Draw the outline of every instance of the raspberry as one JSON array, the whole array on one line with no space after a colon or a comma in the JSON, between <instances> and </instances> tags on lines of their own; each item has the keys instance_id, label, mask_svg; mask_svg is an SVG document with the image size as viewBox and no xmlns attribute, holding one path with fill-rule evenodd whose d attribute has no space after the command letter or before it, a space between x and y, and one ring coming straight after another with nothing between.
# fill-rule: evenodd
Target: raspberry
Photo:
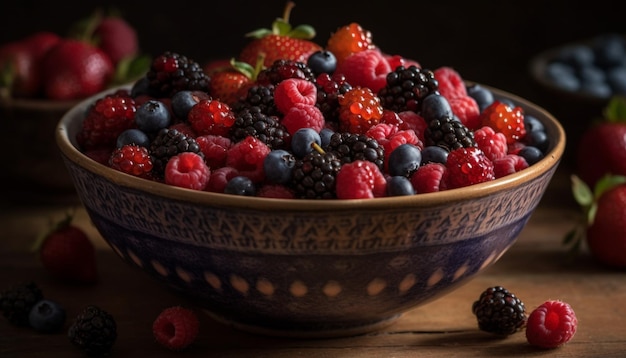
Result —
<instances>
[{"instance_id":1,"label":"raspberry","mask_svg":"<svg viewBox=\"0 0 626 358\"><path fill-rule=\"evenodd\" d=\"M112 168L128 174L149 179L153 166L152 159L146 147L131 144L127 144L115 150L112 154L109 160L109 166Z\"/></svg>"},{"instance_id":2,"label":"raspberry","mask_svg":"<svg viewBox=\"0 0 626 358\"><path fill-rule=\"evenodd\" d=\"M99 99L90 107L80 130L76 138L80 146L85 150L114 147L118 136L125 130L135 127L134 119L137 108L135 102L129 95L125 94L115 93Z\"/></svg>"},{"instance_id":3,"label":"raspberry","mask_svg":"<svg viewBox=\"0 0 626 358\"><path fill-rule=\"evenodd\" d=\"M494 172L495 178L500 178L509 174L517 172L528 167L529 165L527 161L522 157L518 155L512 154L508 154L503 157L497 159L493 161L494 167Z\"/></svg>"},{"instance_id":4,"label":"raspberry","mask_svg":"<svg viewBox=\"0 0 626 358\"><path fill-rule=\"evenodd\" d=\"M205 191L220 193L223 193L225 189L228 182L234 177L239 175L238 171L234 168L226 166L216 169L211 171L209 182L205 188Z\"/></svg>"},{"instance_id":5,"label":"raspberry","mask_svg":"<svg viewBox=\"0 0 626 358\"><path fill-rule=\"evenodd\" d=\"M459 148L451 151L448 156L445 175L444 179L446 183L446 187L450 189L458 188L492 180L495 178L493 164L478 147L470 147L468 148Z\"/></svg>"},{"instance_id":6,"label":"raspberry","mask_svg":"<svg viewBox=\"0 0 626 358\"><path fill-rule=\"evenodd\" d=\"M259 188L257 192L257 196L261 197L272 198L287 199L291 199L295 198L295 194L293 190L283 185L277 184L265 184Z\"/></svg>"},{"instance_id":7,"label":"raspberry","mask_svg":"<svg viewBox=\"0 0 626 358\"><path fill-rule=\"evenodd\" d=\"M457 71L451 67L443 66L433 71L435 79L439 82L439 93L449 100L456 98L462 97L466 97L468 94L463 79Z\"/></svg>"},{"instance_id":8,"label":"raspberry","mask_svg":"<svg viewBox=\"0 0 626 358\"><path fill-rule=\"evenodd\" d=\"M394 125L384 123L380 123L372 127L367 131L366 135L376 140L384 149L384 155L383 168L385 172L388 172L388 159L390 154L394 149L403 144L412 144L421 149L423 148L423 143L417 136L413 130L400 130Z\"/></svg>"},{"instance_id":9,"label":"raspberry","mask_svg":"<svg viewBox=\"0 0 626 358\"><path fill-rule=\"evenodd\" d=\"M298 103L291 107L282 119L281 123L287 130L290 136L294 136L295 132L302 128L311 128L318 132L325 126L325 120L323 115L317 106Z\"/></svg>"},{"instance_id":10,"label":"raspberry","mask_svg":"<svg viewBox=\"0 0 626 358\"><path fill-rule=\"evenodd\" d=\"M386 196L386 181L384 176L376 164L365 160L358 160L342 165L336 177L336 188L337 198L342 199L362 199L380 197Z\"/></svg>"},{"instance_id":11,"label":"raspberry","mask_svg":"<svg viewBox=\"0 0 626 358\"><path fill-rule=\"evenodd\" d=\"M276 106L280 112L284 114L297 103L302 103L308 105L315 105L317 98L317 90L315 84L307 80L294 78L287 79L279 83L276 87L274 93L274 99Z\"/></svg>"},{"instance_id":12,"label":"raspberry","mask_svg":"<svg viewBox=\"0 0 626 358\"><path fill-rule=\"evenodd\" d=\"M262 182L265 176L263 168L264 166L264 160L271 150L265 143L254 137L248 135L248 137L232 146L227 152L226 165L234 168L238 171L240 176L246 176L255 183Z\"/></svg>"},{"instance_id":13,"label":"raspberry","mask_svg":"<svg viewBox=\"0 0 626 358\"><path fill-rule=\"evenodd\" d=\"M361 26L357 23L353 22L336 30L327 40L326 50L332 52L336 58L338 63L340 63L351 54L369 49L375 48L372 38L372 33Z\"/></svg>"},{"instance_id":14,"label":"raspberry","mask_svg":"<svg viewBox=\"0 0 626 358\"><path fill-rule=\"evenodd\" d=\"M338 65L336 72L344 75L347 81L354 87L359 86L369 88L375 94L386 85L386 77L388 73L392 71L387 61L378 49L369 49L352 54L347 57L343 62Z\"/></svg>"},{"instance_id":15,"label":"raspberry","mask_svg":"<svg viewBox=\"0 0 626 358\"><path fill-rule=\"evenodd\" d=\"M548 300L531 312L528 318L526 329L526 336L527 340L531 345L543 348L555 348L560 346L572 339L575 334L577 329L578 321L574 311L569 304L558 300Z\"/></svg>"},{"instance_id":16,"label":"raspberry","mask_svg":"<svg viewBox=\"0 0 626 358\"><path fill-rule=\"evenodd\" d=\"M476 129L481 127L480 111L479 107L477 103L472 97L468 96L464 96L462 97L453 98L448 100L454 114L465 126L472 130Z\"/></svg>"},{"instance_id":17,"label":"raspberry","mask_svg":"<svg viewBox=\"0 0 626 358\"><path fill-rule=\"evenodd\" d=\"M357 86L352 88L343 95L338 98L340 106L340 130L344 132L348 132L360 134L364 134L371 127L379 123L382 117L383 112L383 108L380 103L380 98L374 94L370 88Z\"/></svg>"},{"instance_id":18,"label":"raspberry","mask_svg":"<svg viewBox=\"0 0 626 358\"><path fill-rule=\"evenodd\" d=\"M474 139L477 145L477 147L481 149L489 159L493 161L503 157L507 154L508 148L506 138L503 133L495 132L490 126L484 126L474 131Z\"/></svg>"},{"instance_id":19,"label":"raspberry","mask_svg":"<svg viewBox=\"0 0 626 358\"><path fill-rule=\"evenodd\" d=\"M214 135L227 136L235 121L235 116L228 105L218 100L209 100L205 99L200 101L189 110L188 117L188 121L193 130L199 135L205 135L210 134Z\"/></svg>"},{"instance_id":20,"label":"raspberry","mask_svg":"<svg viewBox=\"0 0 626 358\"><path fill-rule=\"evenodd\" d=\"M183 350L193 343L196 339L199 331L199 321L195 312L189 309L179 306L175 306L164 309L154 321L152 327L154 337L158 343L170 350L177 351Z\"/></svg>"},{"instance_id":21,"label":"raspberry","mask_svg":"<svg viewBox=\"0 0 626 358\"><path fill-rule=\"evenodd\" d=\"M399 129L403 130L407 130L409 129L413 130L421 141L424 142L425 139L424 134L427 127L427 123L423 117L416 113L412 111L403 111L398 114L402 122L398 125Z\"/></svg>"},{"instance_id":22,"label":"raspberry","mask_svg":"<svg viewBox=\"0 0 626 358\"><path fill-rule=\"evenodd\" d=\"M524 122L524 115L523 110L520 106L513 107L503 102L496 100L490 105L480 114L480 119L483 125L491 126L495 131L503 133L507 139L507 144L512 144L521 140L525 137L526 133Z\"/></svg>"},{"instance_id":23,"label":"raspberry","mask_svg":"<svg viewBox=\"0 0 626 358\"><path fill-rule=\"evenodd\" d=\"M443 183L442 179L446 170L445 164L437 163L428 163L419 167L409 178L416 194L425 193L430 193L445 190L445 187L441 187Z\"/></svg>"},{"instance_id":24,"label":"raspberry","mask_svg":"<svg viewBox=\"0 0 626 358\"><path fill-rule=\"evenodd\" d=\"M524 304L515 294L500 286L497 286L489 288L482 292L478 300L473 303L472 310L477 319L479 327L483 331L504 336L510 335L521 329L526 323L527 318Z\"/></svg>"},{"instance_id":25,"label":"raspberry","mask_svg":"<svg viewBox=\"0 0 626 358\"><path fill-rule=\"evenodd\" d=\"M191 152L184 152L170 158L165 169L165 183L174 186L198 190L203 190L207 184L210 177L210 170L204 161L201 155Z\"/></svg>"},{"instance_id":26,"label":"raspberry","mask_svg":"<svg viewBox=\"0 0 626 358\"><path fill-rule=\"evenodd\" d=\"M205 158L205 161L210 168L219 168L224 166L226 162L227 152L232 145L231 140L227 137L212 135L203 135L195 138L198 145Z\"/></svg>"},{"instance_id":27,"label":"raspberry","mask_svg":"<svg viewBox=\"0 0 626 358\"><path fill-rule=\"evenodd\" d=\"M395 69L399 66L402 66L406 68L413 66L420 68L421 68L421 65L416 61L412 59L408 59L400 55L396 55L384 54L384 56L388 62L391 69Z\"/></svg>"}]
</instances>

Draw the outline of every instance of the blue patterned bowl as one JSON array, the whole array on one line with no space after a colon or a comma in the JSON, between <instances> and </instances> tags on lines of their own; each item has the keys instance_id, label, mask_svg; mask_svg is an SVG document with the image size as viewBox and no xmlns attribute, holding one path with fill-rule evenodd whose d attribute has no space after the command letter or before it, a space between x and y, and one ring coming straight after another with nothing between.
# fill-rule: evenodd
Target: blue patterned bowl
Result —
<instances>
[{"instance_id":1,"label":"blue patterned bowl","mask_svg":"<svg viewBox=\"0 0 626 358\"><path fill-rule=\"evenodd\" d=\"M246 331L271 335L309 337L348 336L377 330L393 323L402 313L450 292L496 262L515 241L541 199L557 167L565 147L565 135L559 122L543 109L511 94L492 89L496 97L508 98L542 121L551 138L551 147L543 160L520 172L487 183L430 194L360 200L293 200L249 197L193 191L136 178L98 164L78 151L75 137L91 98L77 105L62 118L57 128L56 139L78 194L95 226L114 251L126 262L143 270L153 278L193 299L216 320Z\"/></svg>"}]
</instances>

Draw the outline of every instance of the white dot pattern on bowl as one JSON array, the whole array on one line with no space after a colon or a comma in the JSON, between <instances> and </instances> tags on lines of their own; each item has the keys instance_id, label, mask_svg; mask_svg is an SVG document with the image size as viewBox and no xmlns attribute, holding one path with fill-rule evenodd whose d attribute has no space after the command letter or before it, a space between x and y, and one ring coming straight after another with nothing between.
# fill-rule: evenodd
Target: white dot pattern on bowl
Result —
<instances>
[{"instance_id":1,"label":"white dot pattern on bowl","mask_svg":"<svg viewBox=\"0 0 626 358\"><path fill-rule=\"evenodd\" d=\"M165 267L160 263L158 261L152 260L151 263L152 267L162 276L168 276L169 273Z\"/></svg>"},{"instance_id":2,"label":"white dot pattern on bowl","mask_svg":"<svg viewBox=\"0 0 626 358\"><path fill-rule=\"evenodd\" d=\"M416 284L417 280L415 275L411 273L411 274L406 275L401 281L398 287L400 295L401 294L403 294L407 292Z\"/></svg>"},{"instance_id":3,"label":"white dot pattern on bowl","mask_svg":"<svg viewBox=\"0 0 626 358\"><path fill-rule=\"evenodd\" d=\"M270 280L263 278L259 278L256 284L256 289L261 293L266 296L271 296L273 295L275 291L275 287L274 286Z\"/></svg>"},{"instance_id":4,"label":"white dot pattern on bowl","mask_svg":"<svg viewBox=\"0 0 626 358\"><path fill-rule=\"evenodd\" d=\"M453 278L455 281L459 279L461 277L468 271L469 267L468 263L466 262L455 271Z\"/></svg>"},{"instance_id":5,"label":"white dot pattern on bowl","mask_svg":"<svg viewBox=\"0 0 626 358\"><path fill-rule=\"evenodd\" d=\"M427 281L427 287L431 287L435 285L440 281L443 279L444 275L443 269L439 268L433 272L430 276Z\"/></svg>"},{"instance_id":6,"label":"white dot pattern on bowl","mask_svg":"<svg viewBox=\"0 0 626 358\"><path fill-rule=\"evenodd\" d=\"M143 268L143 263L139 257L132 251L131 250L127 250L127 253L129 257L132 261L136 265L141 268L142 266Z\"/></svg>"}]
</instances>

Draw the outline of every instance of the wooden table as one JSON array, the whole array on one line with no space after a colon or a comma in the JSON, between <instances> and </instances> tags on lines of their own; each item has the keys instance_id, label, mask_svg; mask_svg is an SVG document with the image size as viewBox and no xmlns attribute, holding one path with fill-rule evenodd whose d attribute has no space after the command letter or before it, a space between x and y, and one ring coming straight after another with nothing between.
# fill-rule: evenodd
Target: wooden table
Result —
<instances>
[{"instance_id":1,"label":"wooden table","mask_svg":"<svg viewBox=\"0 0 626 358\"><path fill-rule=\"evenodd\" d=\"M92 226L80 205L71 200L52 203L3 203L1 208L0 288L31 279L42 288L44 295L63 304L68 313L68 324L85 304L96 304L110 312L118 322L118 337L111 357L360 357L485 357L489 356L518 357L626 357L626 273L601 266L585 252L572 261L561 242L564 235L575 223L580 215L569 194L569 174L557 173L549 190L516 243L495 265L468 283L444 297L406 313L393 325L379 332L355 337L317 340L291 339L259 336L238 331L214 321L200 311L201 329L198 340L184 352L170 352L154 342L151 329L152 322L163 308L175 305L191 306L190 302L165 288L145 274L125 263L110 250ZM521 298L529 311L550 298L568 302L574 309L579 320L578 331L572 340L560 348L546 351L533 348L527 342L523 331L503 339L480 331L470 307L484 289L496 285L504 286ZM78 207L76 223L86 229L98 248L98 266L102 279L97 285L85 287L64 285L49 278L28 248L38 233L46 227L51 219L59 219L70 207ZM82 357L81 353L71 344L64 333L44 335L27 328L16 328L0 317L0 357L8 358L55 357Z\"/></svg>"}]
</instances>

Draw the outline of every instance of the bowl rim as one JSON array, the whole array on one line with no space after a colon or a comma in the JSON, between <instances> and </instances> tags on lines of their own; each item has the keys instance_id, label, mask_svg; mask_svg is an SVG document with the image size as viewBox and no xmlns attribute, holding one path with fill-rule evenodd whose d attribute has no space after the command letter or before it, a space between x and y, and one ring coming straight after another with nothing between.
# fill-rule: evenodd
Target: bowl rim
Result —
<instances>
[{"instance_id":1,"label":"bowl rim","mask_svg":"<svg viewBox=\"0 0 626 358\"><path fill-rule=\"evenodd\" d=\"M304 199L287 199L252 197L195 190L177 187L137 177L117 171L93 160L78 150L75 138L70 138L72 120L84 113L89 104L105 94L128 86L122 86L98 93L81 101L64 114L57 124L55 139L62 155L69 161L117 185L130 189L144 191L156 196L201 205L209 205L256 210L293 211L329 211L380 210L384 208L419 207L432 207L481 198L523 185L543 175L558 165L564 153L566 138L565 131L557 119L545 109L518 96L502 90L478 83L466 81L470 84L477 84L493 92L494 96L508 98L535 116L540 115L546 119L543 123L552 138L557 139L550 146L543 159L523 170L494 180L465 187L424 194L363 199L340 199L326 200Z\"/></svg>"}]
</instances>

